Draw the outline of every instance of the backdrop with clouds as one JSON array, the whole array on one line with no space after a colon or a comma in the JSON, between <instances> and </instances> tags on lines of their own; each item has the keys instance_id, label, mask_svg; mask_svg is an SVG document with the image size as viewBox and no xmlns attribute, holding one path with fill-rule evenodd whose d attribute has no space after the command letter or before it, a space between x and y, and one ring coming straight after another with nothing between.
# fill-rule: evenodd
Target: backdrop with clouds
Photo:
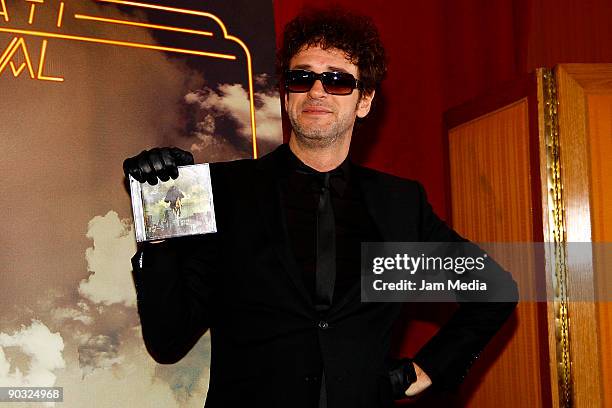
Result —
<instances>
[{"instance_id":1,"label":"backdrop with clouds","mask_svg":"<svg viewBox=\"0 0 612 408\"><path fill-rule=\"evenodd\" d=\"M246 58L239 46L226 42L216 21L210 19L99 0L45 0L33 13L29 1L6 0L6 17L0 12L0 54L6 63L0 74L0 172L2 176L0 254L0 386L63 386L65 407L95 406L202 407L207 388L210 345L207 334L178 365L159 366L147 355L141 337L129 260L136 250L128 195L123 185L122 160L152 146L172 145L191 150L199 163L253 157ZM274 26L271 0L180 1L181 8L213 13L225 24L228 33L241 39L251 51L258 153L263 155L282 142L280 103L274 68ZM235 61L47 36L36 32L125 41L153 46L208 50L239 55ZM148 27L141 24L196 29L213 33L212 39ZM37 80L43 40L47 40L43 75L64 78L63 82ZM24 40L7 59L13 38ZM141 25L111 24L100 19L136 22ZM177 2L156 0L147 3L170 6ZM76 14L99 17L96 21L75 18ZM60 7L63 14L62 27L56 27ZM29 59L36 78L30 78Z\"/></svg>"}]
</instances>

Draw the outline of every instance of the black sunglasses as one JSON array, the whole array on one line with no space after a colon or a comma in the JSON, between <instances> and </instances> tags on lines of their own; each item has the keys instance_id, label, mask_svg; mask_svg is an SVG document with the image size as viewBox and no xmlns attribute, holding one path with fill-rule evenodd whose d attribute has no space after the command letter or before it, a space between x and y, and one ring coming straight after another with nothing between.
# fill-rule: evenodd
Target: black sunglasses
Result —
<instances>
[{"instance_id":1,"label":"black sunglasses","mask_svg":"<svg viewBox=\"0 0 612 408\"><path fill-rule=\"evenodd\" d=\"M334 95L348 95L352 93L354 89L360 87L360 82L351 74L343 72L323 72L319 74L306 70L287 70L285 73L285 86L288 92L303 93L310 91L316 80L320 80L326 93Z\"/></svg>"}]
</instances>

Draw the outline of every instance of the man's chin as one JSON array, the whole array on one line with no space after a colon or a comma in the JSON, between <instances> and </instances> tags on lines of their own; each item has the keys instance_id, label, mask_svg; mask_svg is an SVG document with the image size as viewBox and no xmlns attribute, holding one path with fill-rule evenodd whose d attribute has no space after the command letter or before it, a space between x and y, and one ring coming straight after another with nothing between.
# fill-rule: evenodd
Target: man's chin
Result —
<instances>
[{"instance_id":1,"label":"man's chin","mask_svg":"<svg viewBox=\"0 0 612 408\"><path fill-rule=\"evenodd\" d=\"M295 134L297 141L306 146L311 147L319 147L317 148L327 147L331 145L336 141L337 137L335 136L322 134L318 132L309 132L301 133L295 132Z\"/></svg>"}]
</instances>

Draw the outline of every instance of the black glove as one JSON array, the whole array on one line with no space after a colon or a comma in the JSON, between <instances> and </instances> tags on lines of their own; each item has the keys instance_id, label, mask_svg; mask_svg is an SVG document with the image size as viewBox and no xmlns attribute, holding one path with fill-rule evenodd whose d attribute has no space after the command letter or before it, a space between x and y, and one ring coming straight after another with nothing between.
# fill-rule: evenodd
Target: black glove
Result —
<instances>
[{"instance_id":1,"label":"black glove","mask_svg":"<svg viewBox=\"0 0 612 408\"><path fill-rule=\"evenodd\" d=\"M158 178L162 181L168 181L170 177L175 180L178 176L178 171L177 166L189 165L194 164L193 155L187 151L172 147L165 147L161 148L154 148L148 151L146 149L136 156L126 159L123 163L123 168L125 176L131 175L135 179L140 182L147 182L152 185L157 184Z\"/></svg>"},{"instance_id":2,"label":"black glove","mask_svg":"<svg viewBox=\"0 0 612 408\"><path fill-rule=\"evenodd\" d=\"M411 359L405 358L396 362L393 368L389 371L389 375L394 399L398 400L399 399L406 398L405 392L412 383L416 381L417 378L415 369Z\"/></svg>"}]
</instances>

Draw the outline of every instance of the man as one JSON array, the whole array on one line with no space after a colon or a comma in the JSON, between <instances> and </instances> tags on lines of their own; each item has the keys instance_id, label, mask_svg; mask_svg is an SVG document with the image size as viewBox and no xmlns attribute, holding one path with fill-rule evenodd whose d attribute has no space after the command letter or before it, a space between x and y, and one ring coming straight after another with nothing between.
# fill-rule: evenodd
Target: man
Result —
<instances>
[{"instance_id":1,"label":"man","mask_svg":"<svg viewBox=\"0 0 612 408\"><path fill-rule=\"evenodd\" d=\"M181 213L182 202L181 201L183 197L184 199L184 195L174 184L167 192L164 199L164 202L169 203L169 207L174 213L178 217L180 217Z\"/></svg>"},{"instance_id":2,"label":"man","mask_svg":"<svg viewBox=\"0 0 612 408\"><path fill-rule=\"evenodd\" d=\"M394 398L417 395L431 385L442 387L458 384L477 355L511 313L516 303L465 303L412 360L393 361L389 357L391 328L402 304L360 302L360 243L375 241L465 241L434 215L420 184L355 165L347 158L356 118L366 117L386 71L384 50L371 20L336 10L305 12L287 25L279 59L286 89L284 103L292 128L289 143L259 159L210 164L218 233L193 238L169 240L142 248L132 260L144 340L151 355L160 363L174 363L184 356L209 327L212 346L210 386L205 407L392 407ZM191 155L175 148L147 150L124 163L125 172L150 183L176 176L176 165L193 163ZM501 271L507 285L515 285L508 273Z\"/></svg>"}]
</instances>

